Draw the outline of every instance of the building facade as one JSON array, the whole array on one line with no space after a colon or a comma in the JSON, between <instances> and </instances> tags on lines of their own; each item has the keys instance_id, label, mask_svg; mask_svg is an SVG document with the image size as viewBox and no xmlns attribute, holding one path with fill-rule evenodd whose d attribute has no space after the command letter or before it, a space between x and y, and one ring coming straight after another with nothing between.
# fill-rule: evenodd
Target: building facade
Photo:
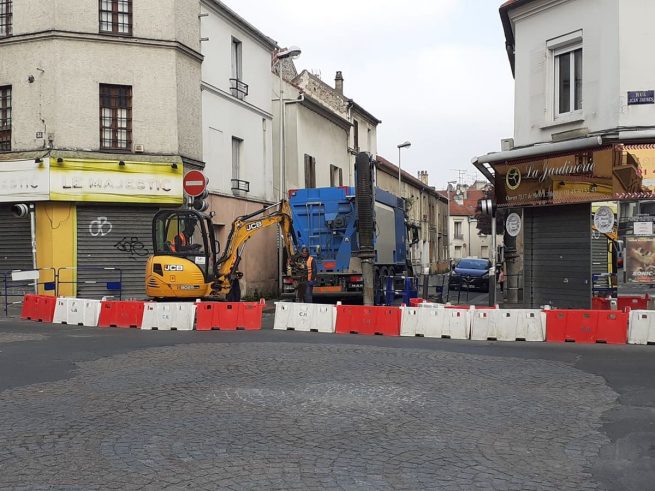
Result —
<instances>
[{"instance_id":1,"label":"building facade","mask_svg":"<svg viewBox=\"0 0 655 491\"><path fill-rule=\"evenodd\" d=\"M202 73L202 143L205 175L209 178L209 211L214 212L215 231L220 244L225 246L233 222L237 217L254 212L277 201L280 197L274 186L273 163L273 130L271 57L277 44L223 4L215 0L201 0ZM277 261L270 261L270 251L276 248L276 229L267 229L257 234L248 242L239 266L244 275L242 283L242 295L247 296L271 295L277 288Z\"/></svg>"},{"instance_id":2,"label":"building facade","mask_svg":"<svg viewBox=\"0 0 655 491\"><path fill-rule=\"evenodd\" d=\"M503 142L503 151L475 158L475 166L495 184L497 206L511 209L522 217L521 233L525 252L519 255L506 244L507 270L524 270L524 303L531 305L549 304L564 307L589 308L595 288L592 273L592 201L653 199L653 182L649 179L655 169L655 100L653 93L651 67L643 64L649 40L655 36L646 26L651 13L655 15L655 5L634 0L509 0L500 9L510 66L515 78L515 136Z\"/></svg>"},{"instance_id":3,"label":"building facade","mask_svg":"<svg viewBox=\"0 0 655 491\"><path fill-rule=\"evenodd\" d=\"M199 39L199 4L195 2L153 2L70 0L66 2L19 2L4 0L0 24L0 209L0 234L13 237L16 242L0 244L1 270L44 268L42 281L52 281L52 272L61 268L62 294L116 294L117 290L124 296L142 296L145 258L151 253L151 218L158 208L182 204L182 177L185 168L202 166L200 77L202 58ZM17 203L33 204L34 227L28 218L14 218L10 208ZM35 242L35 255L31 251L32 234Z\"/></svg>"},{"instance_id":4,"label":"building facade","mask_svg":"<svg viewBox=\"0 0 655 491\"><path fill-rule=\"evenodd\" d=\"M400 195L405 199L408 234L408 244L409 258L416 274L422 274L427 267L432 274L443 272L448 269L448 242L447 235L448 199L429 185L427 171L421 171L418 178L414 177L405 171L401 171ZM376 159L377 163L376 184L380 189L399 195L398 166L378 155Z\"/></svg>"},{"instance_id":5,"label":"building facade","mask_svg":"<svg viewBox=\"0 0 655 491\"><path fill-rule=\"evenodd\" d=\"M479 201L485 198L486 194L485 189L464 184L457 184L450 189L449 231L450 235L449 240L449 258L456 260L468 257L484 259L490 259L493 251L492 236L479 233L477 220ZM501 235L497 240L497 245L501 244Z\"/></svg>"}]
</instances>

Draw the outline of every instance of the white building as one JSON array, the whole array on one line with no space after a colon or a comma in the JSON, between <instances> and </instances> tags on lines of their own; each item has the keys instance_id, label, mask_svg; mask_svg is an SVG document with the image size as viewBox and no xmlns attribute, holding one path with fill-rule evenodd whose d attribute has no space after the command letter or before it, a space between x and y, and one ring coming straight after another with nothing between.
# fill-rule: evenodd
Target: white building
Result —
<instances>
[{"instance_id":1,"label":"white building","mask_svg":"<svg viewBox=\"0 0 655 491\"><path fill-rule=\"evenodd\" d=\"M343 75L337 71L334 88L306 69L298 75L292 63L282 64L284 105L284 153L286 189L337 186L343 185L354 186L354 167L355 155L361 151L367 151L375 155L377 148L377 125L380 121L343 93ZM277 125L279 108L274 104L274 159L276 182L280 180L278 172L280 158L279 145L280 129ZM278 95L280 82L277 78L274 83L274 94Z\"/></svg>"},{"instance_id":2,"label":"white building","mask_svg":"<svg viewBox=\"0 0 655 491\"><path fill-rule=\"evenodd\" d=\"M500 9L510 67L515 77L515 131L513 138L503 142L503 151L475 158L475 165L495 184L497 206L511 208L523 216L521 234L525 249L524 261L510 253L509 269L525 271L525 304L532 305L552 304L564 308L589 308L593 287L590 252L592 248L590 219L592 202L614 200L654 198L651 177L655 171L655 69L647 60L655 34L650 27L650 20L655 13L655 3L636 0L509 0Z\"/></svg>"},{"instance_id":3,"label":"white building","mask_svg":"<svg viewBox=\"0 0 655 491\"><path fill-rule=\"evenodd\" d=\"M210 210L216 213L214 220L220 243L224 246L228 237L231 224L236 217L256 211L278 199L273 178L273 130L271 56L277 44L223 4L215 0L201 0L201 29L203 62L202 67L202 122L204 173L209 178ZM271 293L276 287L277 261L270 261L270 251L276 249L276 236L274 228L259 233L248 242L240 267L243 272L247 290L243 295Z\"/></svg>"}]
</instances>

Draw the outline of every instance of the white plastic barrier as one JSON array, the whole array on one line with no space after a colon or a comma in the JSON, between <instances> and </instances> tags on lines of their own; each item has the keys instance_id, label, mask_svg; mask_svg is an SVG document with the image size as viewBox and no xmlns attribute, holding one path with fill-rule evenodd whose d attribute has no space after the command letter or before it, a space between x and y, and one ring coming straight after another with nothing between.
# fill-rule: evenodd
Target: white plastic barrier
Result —
<instances>
[{"instance_id":1,"label":"white plastic barrier","mask_svg":"<svg viewBox=\"0 0 655 491\"><path fill-rule=\"evenodd\" d=\"M336 307L332 305L310 304L302 303L280 302L276 302L276 308L274 324L274 329L283 330L290 330L310 332L334 333L336 321Z\"/></svg>"},{"instance_id":2,"label":"white plastic barrier","mask_svg":"<svg viewBox=\"0 0 655 491\"><path fill-rule=\"evenodd\" d=\"M655 343L655 311L649 310L635 310L630 313L628 336L628 344L639 344L644 345L652 343Z\"/></svg>"},{"instance_id":3,"label":"white plastic barrier","mask_svg":"<svg viewBox=\"0 0 655 491\"><path fill-rule=\"evenodd\" d=\"M82 299L75 298L59 297L57 300L53 319L53 323L57 323L71 325L77 325L89 327L97 327L100 313L101 304L100 300Z\"/></svg>"},{"instance_id":4,"label":"white plastic barrier","mask_svg":"<svg viewBox=\"0 0 655 491\"><path fill-rule=\"evenodd\" d=\"M194 302L166 303L160 303L150 302L145 304L142 324L140 329L147 330L193 330L195 317L196 306Z\"/></svg>"},{"instance_id":5,"label":"white plastic barrier","mask_svg":"<svg viewBox=\"0 0 655 491\"><path fill-rule=\"evenodd\" d=\"M468 339L470 334L470 321L471 311L462 309L446 309L441 307L427 308L423 306L417 307L403 307L401 315L401 336L419 336L437 338L462 339Z\"/></svg>"},{"instance_id":6,"label":"white plastic barrier","mask_svg":"<svg viewBox=\"0 0 655 491\"><path fill-rule=\"evenodd\" d=\"M522 341L545 341L546 329L546 313L540 310L530 309L491 309L487 310L476 310L473 315L471 325L471 340Z\"/></svg>"}]
</instances>

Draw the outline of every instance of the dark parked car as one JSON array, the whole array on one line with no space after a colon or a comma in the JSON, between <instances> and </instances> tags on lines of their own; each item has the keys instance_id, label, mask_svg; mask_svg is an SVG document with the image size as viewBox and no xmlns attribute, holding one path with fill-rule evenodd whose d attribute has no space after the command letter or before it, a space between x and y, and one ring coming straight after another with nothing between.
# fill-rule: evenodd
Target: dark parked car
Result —
<instances>
[{"instance_id":1,"label":"dark parked car","mask_svg":"<svg viewBox=\"0 0 655 491\"><path fill-rule=\"evenodd\" d=\"M465 258L459 261L451 272L449 278L449 289L453 290L463 288L461 287L479 289L486 292L489 292L489 271L492 263L486 259Z\"/></svg>"}]
</instances>

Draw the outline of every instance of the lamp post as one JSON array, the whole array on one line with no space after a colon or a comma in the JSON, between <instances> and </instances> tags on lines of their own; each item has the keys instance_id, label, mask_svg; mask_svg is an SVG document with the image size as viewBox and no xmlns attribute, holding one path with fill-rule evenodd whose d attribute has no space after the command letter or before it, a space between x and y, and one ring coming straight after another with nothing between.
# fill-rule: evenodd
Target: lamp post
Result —
<instances>
[{"instance_id":1,"label":"lamp post","mask_svg":"<svg viewBox=\"0 0 655 491\"><path fill-rule=\"evenodd\" d=\"M279 84L279 191L278 198L281 200L285 198L286 192L286 176L285 127L285 108L284 93L281 61L289 58L293 59L297 57L301 54L301 49L295 46L290 47L279 51L273 56L277 64ZM279 241L278 250L278 283L280 295L283 290L283 256L284 252L282 230L278 226L278 237Z\"/></svg>"},{"instance_id":2,"label":"lamp post","mask_svg":"<svg viewBox=\"0 0 655 491\"><path fill-rule=\"evenodd\" d=\"M402 197L401 186L401 149L405 148L409 148L411 146L411 142L407 141L405 141L405 142L398 145L397 144L398 152L398 198Z\"/></svg>"}]
</instances>

